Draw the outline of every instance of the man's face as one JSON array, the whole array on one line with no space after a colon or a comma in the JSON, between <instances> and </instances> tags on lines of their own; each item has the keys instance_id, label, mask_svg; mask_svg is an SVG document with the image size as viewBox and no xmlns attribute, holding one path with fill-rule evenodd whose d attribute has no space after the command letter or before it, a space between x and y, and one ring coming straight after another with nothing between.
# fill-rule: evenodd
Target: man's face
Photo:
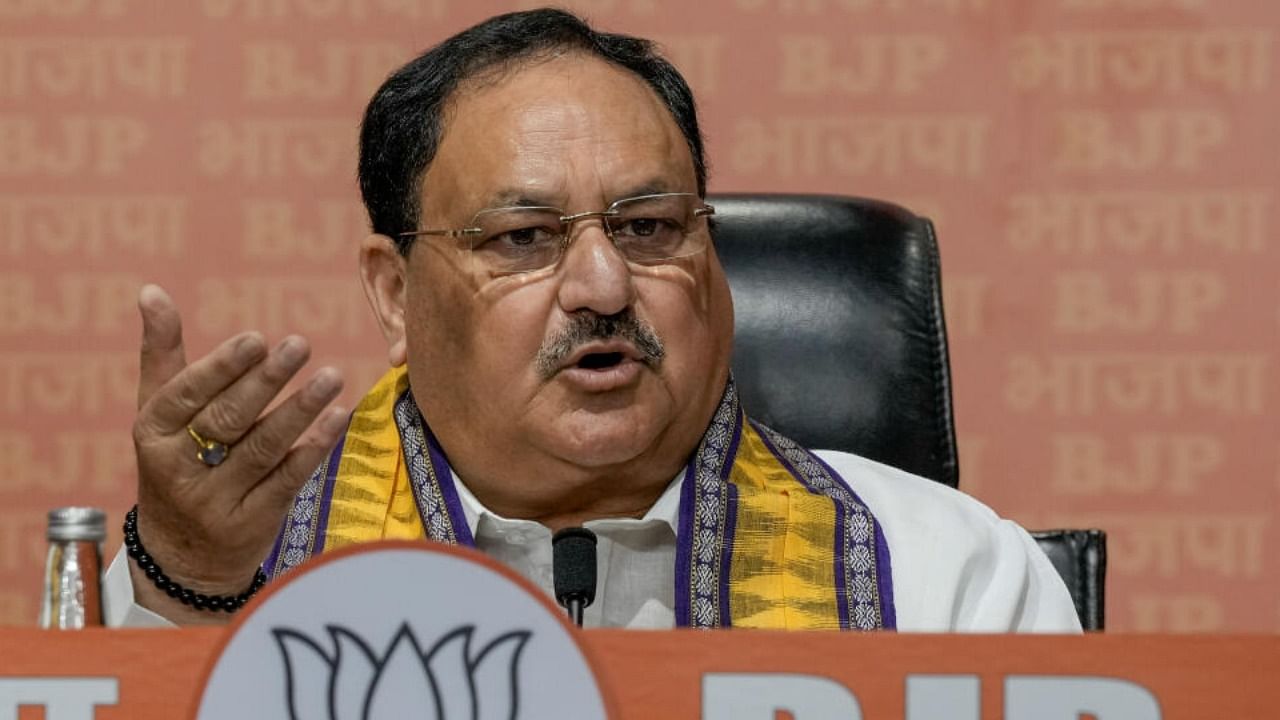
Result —
<instances>
[{"instance_id":1,"label":"man's face","mask_svg":"<svg viewBox=\"0 0 1280 720\"><path fill-rule=\"evenodd\" d=\"M728 287L713 248L659 266L630 264L611 242L598 218L574 223L568 248L553 268L529 274L494 275L470 260L464 241L443 237L419 237L406 263L405 328L410 376L415 396L460 476L495 510L534 515L568 497L634 493L649 485L659 492L683 464L701 436L721 394L728 370L733 320ZM477 83L458 92L445 119L443 141L423 180L421 228L463 228L482 209L519 204L554 206L570 214L602 210L616 200L652 192L697 192L691 154L670 113L643 81L598 59L571 55L537 63L495 82ZM632 340L615 338L572 343L544 361L574 317L629 315L652 330L666 351L660 362L644 362L645 350ZM707 233L706 221L697 221L694 232Z\"/></svg>"}]
</instances>

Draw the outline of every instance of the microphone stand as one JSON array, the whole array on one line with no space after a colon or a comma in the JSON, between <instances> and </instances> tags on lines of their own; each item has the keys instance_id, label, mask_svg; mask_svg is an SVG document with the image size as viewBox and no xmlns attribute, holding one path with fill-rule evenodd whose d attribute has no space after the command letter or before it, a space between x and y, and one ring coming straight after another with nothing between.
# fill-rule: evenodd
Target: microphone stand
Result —
<instances>
[{"instance_id":1,"label":"microphone stand","mask_svg":"<svg viewBox=\"0 0 1280 720\"><path fill-rule=\"evenodd\" d=\"M582 627L583 623L583 615L586 605L583 598L577 595L565 599L564 605L571 621L575 623L578 627Z\"/></svg>"}]
</instances>

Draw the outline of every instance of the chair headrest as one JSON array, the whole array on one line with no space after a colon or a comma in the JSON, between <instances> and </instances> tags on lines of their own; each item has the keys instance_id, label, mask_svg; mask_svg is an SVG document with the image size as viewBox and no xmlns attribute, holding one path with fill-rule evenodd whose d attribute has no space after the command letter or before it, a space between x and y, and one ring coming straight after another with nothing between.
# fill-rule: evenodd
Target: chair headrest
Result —
<instances>
[{"instance_id":1,"label":"chair headrest","mask_svg":"<svg viewBox=\"0 0 1280 720\"><path fill-rule=\"evenodd\" d=\"M837 196L733 194L707 197L716 210L712 234L734 296L736 322L733 370L747 414L807 447L852 452L956 487L959 481L947 343L942 304L938 250L932 223L899 207L878 201Z\"/></svg>"}]
</instances>

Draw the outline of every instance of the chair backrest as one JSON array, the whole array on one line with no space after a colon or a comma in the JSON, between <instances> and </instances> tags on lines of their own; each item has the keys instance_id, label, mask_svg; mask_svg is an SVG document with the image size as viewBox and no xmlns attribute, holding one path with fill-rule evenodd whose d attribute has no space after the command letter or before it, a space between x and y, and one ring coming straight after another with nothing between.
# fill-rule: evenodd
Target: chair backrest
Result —
<instances>
[{"instance_id":1,"label":"chair backrest","mask_svg":"<svg viewBox=\"0 0 1280 720\"><path fill-rule=\"evenodd\" d=\"M945 321L943 315L937 242L930 222L899 207L874 200L831 196L734 194L707 197L716 210L713 236L734 296L736 321L733 373L746 409L753 417L807 447L848 451L953 486L959 485Z\"/></svg>"},{"instance_id":2,"label":"chair backrest","mask_svg":"<svg viewBox=\"0 0 1280 720\"><path fill-rule=\"evenodd\" d=\"M734 296L736 319L733 371L745 408L752 416L806 447L852 452L957 488L959 480L946 329L943 312L938 247L931 222L899 207L874 200L829 196L775 195L720 195L707 198L716 208L713 237ZM1099 530L1034 533L1067 585L1084 629L1102 630L1105 571L1105 536Z\"/></svg>"}]
</instances>

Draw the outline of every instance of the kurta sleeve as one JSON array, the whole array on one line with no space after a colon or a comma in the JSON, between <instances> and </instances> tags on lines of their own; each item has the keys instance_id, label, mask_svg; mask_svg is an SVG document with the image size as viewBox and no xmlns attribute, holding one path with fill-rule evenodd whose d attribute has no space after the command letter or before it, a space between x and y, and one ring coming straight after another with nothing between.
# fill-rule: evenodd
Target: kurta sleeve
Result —
<instances>
[{"instance_id":1,"label":"kurta sleeve","mask_svg":"<svg viewBox=\"0 0 1280 720\"><path fill-rule=\"evenodd\" d=\"M122 546L115 556L104 576L102 588L105 624L109 627L143 628L148 627L175 627L176 625L163 617L135 603L131 577L128 565L128 557L125 550Z\"/></svg>"}]
</instances>

